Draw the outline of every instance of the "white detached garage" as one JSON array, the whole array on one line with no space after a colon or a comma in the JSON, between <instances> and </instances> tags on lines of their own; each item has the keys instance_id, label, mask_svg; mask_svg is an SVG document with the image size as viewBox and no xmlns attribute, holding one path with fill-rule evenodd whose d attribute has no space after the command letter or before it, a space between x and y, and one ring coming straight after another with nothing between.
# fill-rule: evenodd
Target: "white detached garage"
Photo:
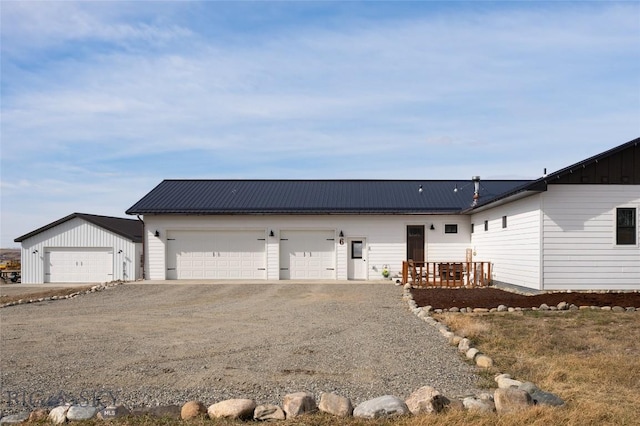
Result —
<instances>
[{"instance_id":1,"label":"white detached garage","mask_svg":"<svg viewBox=\"0 0 640 426\"><path fill-rule=\"evenodd\" d=\"M14 240L22 245L21 257L22 267L22 283L93 283L120 280L131 281L141 277L141 264L143 224L137 220L78 213L74 213Z\"/></svg>"}]
</instances>

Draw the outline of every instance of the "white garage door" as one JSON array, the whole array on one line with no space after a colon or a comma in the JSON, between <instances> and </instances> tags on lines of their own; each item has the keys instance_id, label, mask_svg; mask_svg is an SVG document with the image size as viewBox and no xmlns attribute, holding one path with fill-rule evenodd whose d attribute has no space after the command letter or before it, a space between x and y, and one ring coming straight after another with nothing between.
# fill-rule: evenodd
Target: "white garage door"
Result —
<instances>
[{"instance_id":1,"label":"white garage door","mask_svg":"<svg viewBox=\"0 0 640 426\"><path fill-rule=\"evenodd\" d=\"M266 274L265 231L173 231L168 233L167 250L167 279L266 279Z\"/></svg>"},{"instance_id":2,"label":"white garage door","mask_svg":"<svg viewBox=\"0 0 640 426\"><path fill-rule=\"evenodd\" d=\"M280 236L280 279L335 279L335 231L281 231Z\"/></svg>"},{"instance_id":3,"label":"white garage door","mask_svg":"<svg viewBox=\"0 0 640 426\"><path fill-rule=\"evenodd\" d=\"M55 283L60 282L108 282L113 280L113 250L108 248L66 248L62 249L49 249L45 250L45 282Z\"/></svg>"}]
</instances>

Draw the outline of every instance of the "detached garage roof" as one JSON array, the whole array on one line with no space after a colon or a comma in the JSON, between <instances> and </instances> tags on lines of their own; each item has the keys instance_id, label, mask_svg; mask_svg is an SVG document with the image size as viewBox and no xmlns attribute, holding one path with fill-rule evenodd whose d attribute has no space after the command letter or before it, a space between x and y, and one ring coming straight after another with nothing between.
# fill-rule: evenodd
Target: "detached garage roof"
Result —
<instances>
[{"instance_id":1,"label":"detached garage roof","mask_svg":"<svg viewBox=\"0 0 640 426\"><path fill-rule=\"evenodd\" d=\"M65 217L42 227L15 239L14 242L21 242L29 238L63 223L75 218L79 218L130 240L135 243L142 243L143 228L142 224L139 220L87 214L79 213L73 213Z\"/></svg>"},{"instance_id":2,"label":"detached garage roof","mask_svg":"<svg viewBox=\"0 0 640 426\"><path fill-rule=\"evenodd\" d=\"M456 213L468 208L473 200L474 184L469 180L423 181L415 180L182 180L165 180L125 212L129 214L402 214L425 213ZM480 183L480 200L492 199L531 182L522 180L487 180Z\"/></svg>"}]
</instances>

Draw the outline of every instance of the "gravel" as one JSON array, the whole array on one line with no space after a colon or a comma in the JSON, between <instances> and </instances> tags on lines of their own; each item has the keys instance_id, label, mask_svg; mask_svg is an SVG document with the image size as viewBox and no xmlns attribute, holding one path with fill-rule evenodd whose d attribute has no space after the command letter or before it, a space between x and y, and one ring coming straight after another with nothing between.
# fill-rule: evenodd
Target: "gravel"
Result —
<instances>
[{"instance_id":1,"label":"gravel","mask_svg":"<svg viewBox=\"0 0 640 426\"><path fill-rule=\"evenodd\" d=\"M178 404L194 399L209 404L228 398L247 397L262 403L280 404L285 393L309 391L318 398L321 392L334 392L350 398L354 404L386 394L405 398L420 386L431 385L449 397L462 397L478 393L476 372L437 331L411 313L402 298L402 288L387 284L209 284L153 284L138 283L122 285L71 299L42 302L0 309L0 356L2 401L0 407L3 414L67 402L102 406L120 402L130 407Z\"/></svg>"}]
</instances>

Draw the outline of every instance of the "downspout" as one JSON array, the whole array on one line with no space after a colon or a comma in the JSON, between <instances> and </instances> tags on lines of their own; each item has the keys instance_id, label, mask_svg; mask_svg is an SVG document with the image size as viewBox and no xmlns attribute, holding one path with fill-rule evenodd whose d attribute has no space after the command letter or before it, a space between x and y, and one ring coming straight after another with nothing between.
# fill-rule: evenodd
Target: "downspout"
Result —
<instances>
[{"instance_id":1,"label":"downspout","mask_svg":"<svg viewBox=\"0 0 640 426\"><path fill-rule=\"evenodd\" d=\"M146 261L145 256L146 234L146 229L144 221L141 219L140 215L136 215L138 219L142 224L143 228L142 237L143 241L142 242L141 262L142 272L142 279L146 281L146 274L145 265Z\"/></svg>"}]
</instances>

